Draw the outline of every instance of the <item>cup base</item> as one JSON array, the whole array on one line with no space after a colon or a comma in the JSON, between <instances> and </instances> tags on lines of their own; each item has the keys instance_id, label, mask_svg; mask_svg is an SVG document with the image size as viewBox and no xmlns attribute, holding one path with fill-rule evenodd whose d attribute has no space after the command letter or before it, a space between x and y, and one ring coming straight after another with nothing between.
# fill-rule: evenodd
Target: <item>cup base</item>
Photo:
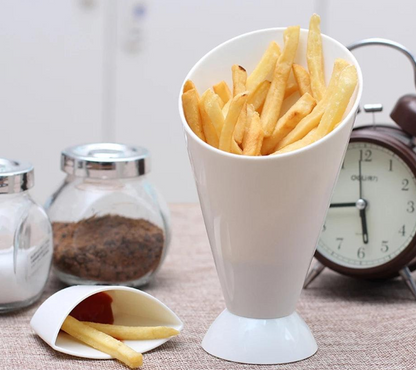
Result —
<instances>
[{"instance_id":1,"label":"cup base","mask_svg":"<svg viewBox=\"0 0 416 370\"><path fill-rule=\"evenodd\" d=\"M226 309L218 316L209 329L202 342L202 346L205 351L214 356L228 361L251 364L281 364L299 361L307 358L315 354L318 348L315 340L309 328L300 316L295 312L286 317L274 319L255 319L237 316L231 313Z\"/></svg>"}]
</instances>

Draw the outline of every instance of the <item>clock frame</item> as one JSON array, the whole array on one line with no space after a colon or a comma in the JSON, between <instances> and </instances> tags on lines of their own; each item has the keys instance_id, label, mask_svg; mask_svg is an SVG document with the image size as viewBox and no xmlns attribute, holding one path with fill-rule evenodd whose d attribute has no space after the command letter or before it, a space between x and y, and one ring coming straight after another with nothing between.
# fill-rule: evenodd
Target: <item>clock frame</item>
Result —
<instances>
[{"instance_id":1,"label":"clock frame","mask_svg":"<svg viewBox=\"0 0 416 370\"><path fill-rule=\"evenodd\" d=\"M350 143L357 142L362 142L374 144L385 148L398 155L410 169L416 178L416 155L411 146L406 143L412 143L411 137L399 129L387 126L364 126L354 129L351 136ZM322 255L317 248L315 255L316 259L322 264L337 272L348 276L371 279L382 279L391 278L399 275L399 273L403 268L408 267L412 270L416 270L416 234L402 252L388 262L378 266L367 268L357 268L342 266Z\"/></svg>"}]
</instances>

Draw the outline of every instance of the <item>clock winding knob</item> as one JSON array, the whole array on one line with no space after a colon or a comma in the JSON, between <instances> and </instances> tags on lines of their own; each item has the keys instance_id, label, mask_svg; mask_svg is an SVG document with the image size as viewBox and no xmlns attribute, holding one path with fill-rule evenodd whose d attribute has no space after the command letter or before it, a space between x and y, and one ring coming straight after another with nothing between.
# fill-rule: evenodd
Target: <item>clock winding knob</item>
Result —
<instances>
[{"instance_id":1,"label":"clock winding knob","mask_svg":"<svg viewBox=\"0 0 416 370\"><path fill-rule=\"evenodd\" d=\"M393 109L390 115L394 122L400 126L404 131L413 136L416 136L416 95L408 94L400 98Z\"/></svg>"}]
</instances>

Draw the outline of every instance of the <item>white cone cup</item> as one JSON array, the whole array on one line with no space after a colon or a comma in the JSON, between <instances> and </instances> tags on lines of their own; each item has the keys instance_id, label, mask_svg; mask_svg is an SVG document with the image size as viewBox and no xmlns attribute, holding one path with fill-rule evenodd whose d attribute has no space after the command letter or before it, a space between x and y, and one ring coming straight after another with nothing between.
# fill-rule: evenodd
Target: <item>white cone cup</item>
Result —
<instances>
[{"instance_id":1,"label":"white cone cup","mask_svg":"<svg viewBox=\"0 0 416 370\"><path fill-rule=\"evenodd\" d=\"M181 332L183 325L182 321L164 304L150 295L137 289L120 286L72 286L59 291L47 299L36 311L30 322L32 328L45 342L55 350L74 356L95 359L112 359L110 355L97 350L79 341L60 330L64 321L69 314L80 302L97 293L104 292L111 296L113 300L111 306L114 318L114 324L132 326L169 326ZM142 353L153 349L161 345L171 338L150 340L124 340L126 344L135 350Z\"/></svg>"},{"instance_id":2,"label":"white cone cup","mask_svg":"<svg viewBox=\"0 0 416 370\"><path fill-rule=\"evenodd\" d=\"M354 56L341 43L322 35L325 64L325 75L328 83L335 58L343 58L357 67L359 82L341 124L323 139L301 150L276 156L258 157L239 156L220 151L203 142L191 130L185 120L180 99L179 107L206 228L227 308L210 327L202 343L203 348L210 354L231 361L258 364L274 364L298 361L313 355L317 349L316 343L307 326L294 310L314 252L349 139L362 90L362 73ZM231 65L238 63L251 72L270 42L274 39L282 48L284 27L258 31L237 37L219 46L206 55L195 65L186 78L194 82L201 93L223 79L231 86ZM308 30L301 30L296 63L307 66L305 55Z\"/></svg>"}]
</instances>

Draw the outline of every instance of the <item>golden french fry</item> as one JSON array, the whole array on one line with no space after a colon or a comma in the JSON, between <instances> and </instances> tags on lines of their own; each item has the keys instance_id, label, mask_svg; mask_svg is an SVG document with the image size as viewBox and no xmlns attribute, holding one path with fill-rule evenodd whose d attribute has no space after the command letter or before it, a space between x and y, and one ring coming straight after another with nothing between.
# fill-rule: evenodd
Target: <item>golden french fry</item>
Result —
<instances>
[{"instance_id":1,"label":"golden french fry","mask_svg":"<svg viewBox=\"0 0 416 370\"><path fill-rule=\"evenodd\" d=\"M220 97L224 104L226 104L232 97L231 91L230 90L226 82L224 81L222 81L217 84L213 86L213 89L216 94Z\"/></svg>"},{"instance_id":2,"label":"golden french fry","mask_svg":"<svg viewBox=\"0 0 416 370\"><path fill-rule=\"evenodd\" d=\"M302 96L307 93L311 95L312 95L311 84L311 82L309 74L306 69L302 66L297 64L293 64L292 70L297 84L299 89L300 95Z\"/></svg>"},{"instance_id":3,"label":"golden french fry","mask_svg":"<svg viewBox=\"0 0 416 370\"><path fill-rule=\"evenodd\" d=\"M202 122L202 127L206 141L208 144L216 148L218 148L219 144L219 135L205 108L204 104L200 100L199 106Z\"/></svg>"},{"instance_id":4,"label":"golden french fry","mask_svg":"<svg viewBox=\"0 0 416 370\"><path fill-rule=\"evenodd\" d=\"M201 103L205 111L216 130L218 137L221 135L222 128L224 123L224 117L221 108L220 100L221 101L220 97L216 94L210 89L207 89L201 97Z\"/></svg>"},{"instance_id":5,"label":"golden french fry","mask_svg":"<svg viewBox=\"0 0 416 370\"><path fill-rule=\"evenodd\" d=\"M260 118L259 113L254 111L247 134L247 138L245 141L245 145L243 151L243 155L253 156L257 156L261 154L260 152L262 145L264 135L262 126Z\"/></svg>"},{"instance_id":6,"label":"golden french fry","mask_svg":"<svg viewBox=\"0 0 416 370\"><path fill-rule=\"evenodd\" d=\"M296 82L287 82L286 89L285 87L284 99L285 99L290 96L297 91L298 91L298 86Z\"/></svg>"},{"instance_id":7,"label":"golden french fry","mask_svg":"<svg viewBox=\"0 0 416 370\"><path fill-rule=\"evenodd\" d=\"M316 100L310 94L306 93L278 120L276 127L271 136L267 138L263 141L263 145L261 150L262 154L266 155L272 153L275 149L279 141L289 134L298 123L311 112L316 105Z\"/></svg>"},{"instance_id":8,"label":"golden french fry","mask_svg":"<svg viewBox=\"0 0 416 370\"><path fill-rule=\"evenodd\" d=\"M243 153L242 149L240 147L236 142L234 139L235 138L232 138L231 143L231 153L239 155L242 155Z\"/></svg>"},{"instance_id":9,"label":"golden french fry","mask_svg":"<svg viewBox=\"0 0 416 370\"><path fill-rule=\"evenodd\" d=\"M234 131L233 136L236 143L240 145L242 144L246 128L248 126L247 121L247 104L244 104L243 108L242 108L236 125Z\"/></svg>"},{"instance_id":10,"label":"golden french fry","mask_svg":"<svg viewBox=\"0 0 416 370\"><path fill-rule=\"evenodd\" d=\"M226 117L228 113L229 108L231 101L230 99L224 106L222 109L223 116Z\"/></svg>"},{"instance_id":11,"label":"golden french fry","mask_svg":"<svg viewBox=\"0 0 416 370\"><path fill-rule=\"evenodd\" d=\"M201 140L206 141L202 125L202 119L199 107L199 97L198 93L195 89L191 89L182 94L182 99L183 109L186 120L188 124L192 130Z\"/></svg>"},{"instance_id":12,"label":"golden french fry","mask_svg":"<svg viewBox=\"0 0 416 370\"><path fill-rule=\"evenodd\" d=\"M324 61L322 47L322 41L320 29L320 18L318 14L313 14L310 20L309 30L307 44L307 62L311 80L311 87L313 96L319 101L322 99L325 93L326 89L324 71Z\"/></svg>"},{"instance_id":13,"label":"golden french fry","mask_svg":"<svg viewBox=\"0 0 416 370\"><path fill-rule=\"evenodd\" d=\"M218 105L220 106L221 112L222 110L222 109L224 106L225 105L222 99L216 94L218 97Z\"/></svg>"},{"instance_id":14,"label":"golden french fry","mask_svg":"<svg viewBox=\"0 0 416 370\"><path fill-rule=\"evenodd\" d=\"M103 324L91 322L81 322L86 325L120 340L148 340L168 338L174 336L178 335L180 333L176 329L169 327L162 326L150 327L140 327L124 326L108 324Z\"/></svg>"},{"instance_id":15,"label":"golden french fry","mask_svg":"<svg viewBox=\"0 0 416 370\"><path fill-rule=\"evenodd\" d=\"M233 91L233 93L234 97L239 94L246 91L246 87L247 73L245 69L241 66L237 65L233 65L232 68Z\"/></svg>"},{"instance_id":16,"label":"golden french fry","mask_svg":"<svg viewBox=\"0 0 416 370\"><path fill-rule=\"evenodd\" d=\"M248 93L244 92L239 94L232 99L230 104L228 113L225 119L224 125L221 134L219 142L219 149L224 151L231 152L231 148L234 130L236 125L241 111L243 107L247 100Z\"/></svg>"},{"instance_id":17,"label":"golden french fry","mask_svg":"<svg viewBox=\"0 0 416 370\"><path fill-rule=\"evenodd\" d=\"M142 354L135 351L120 341L77 320L71 316L68 316L65 320L61 328L63 331L82 342L100 351L104 352L124 363L131 368L136 368L142 365L143 361Z\"/></svg>"},{"instance_id":18,"label":"golden french fry","mask_svg":"<svg viewBox=\"0 0 416 370\"><path fill-rule=\"evenodd\" d=\"M274 153L273 154L273 155L286 153L300 149L309 145L316 141L320 138L317 134L317 128L313 128L307 135L301 139L295 142L284 147L284 148L279 150Z\"/></svg>"},{"instance_id":19,"label":"golden french fry","mask_svg":"<svg viewBox=\"0 0 416 370\"><path fill-rule=\"evenodd\" d=\"M267 80L265 80L257 86L255 90L252 91L249 95L247 102L247 104L252 104L255 110L258 111L263 105L267 95L267 93L270 87L271 82Z\"/></svg>"},{"instance_id":20,"label":"golden french fry","mask_svg":"<svg viewBox=\"0 0 416 370\"><path fill-rule=\"evenodd\" d=\"M336 92L331 96L325 112L317 128L316 134L319 138L323 137L333 130L336 125L341 121L353 93L358 82L358 75L355 66L352 65L345 68L340 75Z\"/></svg>"},{"instance_id":21,"label":"golden french fry","mask_svg":"<svg viewBox=\"0 0 416 370\"><path fill-rule=\"evenodd\" d=\"M274 129L280 114L281 107L284 97L286 86L296 53L299 40L300 28L298 25L293 27L289 27L285 30L284 35L285 45L282 53L277 61L273 76L273 79L266 98L262 111L261 118L265 138L266 137L270 136Z\"/></svg>"},{"instance_id":22,"label":"golden french fry","mask_svg":"<svg viewBox=\"0 0 416 370\"><path fill-rule=\"evenodd\" d=\"M250 92L254 91L267 77L274 69L277 61L281 53L279 46L276 42L272 41L266 51L263 55L260 61L254 70L247 79L247 90Z\"/></svg>"},{"instance_id":23,"label":"golden french fry","mask_svg":"<svg viewBox=\"0 0 416 370\"><path fill-rule=\"evenodd\" d=\"M243 150L247 145L248 132L255 109L253 105L247 103L247 114L246 127L242 145Z\"/></svg>"},{"instance_id":24,"label":"golden french fry","mask_svg":"<svg viewBox=\"0 0 416 370\"><path fill-rule=\"evenodd\" d=\"M263 105L267 95L269 89L272 82L265 80L257 86L255 90L250 93L248 98L247 103L253 105L256 111L260 111ZM287 84L285 91L284 99L288 97L298 90L297 83L291 82Z\"/></svg>"},{"instance_id":25,"label":"golden french fry","mask_svg":"<svg viewBox=\"0 0 416 370\"><path fill-rule=\"evenodd\" d=\"M318 125L324 113L329 101L330 97L336 92L337 86L341 73L349 64L348 62L342 59L336 59L334 65L334 66L329 85L323 98L315 107L309 115L303 118L291 132L278 143L276 150L279 150L290 144L295 142L301 139L305 136L314 128Z\"/></svg>"},{"instance_id":26,"label":"golden french fry","mask_svg":"<svg viewBox=\"0 0 416 370\"><path fill-rule=\"evenodd\" d=\"M191 80L187 80L184 85L183 89L183 93L184 93L190 90L195 89L196 92L197 90L195 85Z\"/></svg>"}]
</instances>

